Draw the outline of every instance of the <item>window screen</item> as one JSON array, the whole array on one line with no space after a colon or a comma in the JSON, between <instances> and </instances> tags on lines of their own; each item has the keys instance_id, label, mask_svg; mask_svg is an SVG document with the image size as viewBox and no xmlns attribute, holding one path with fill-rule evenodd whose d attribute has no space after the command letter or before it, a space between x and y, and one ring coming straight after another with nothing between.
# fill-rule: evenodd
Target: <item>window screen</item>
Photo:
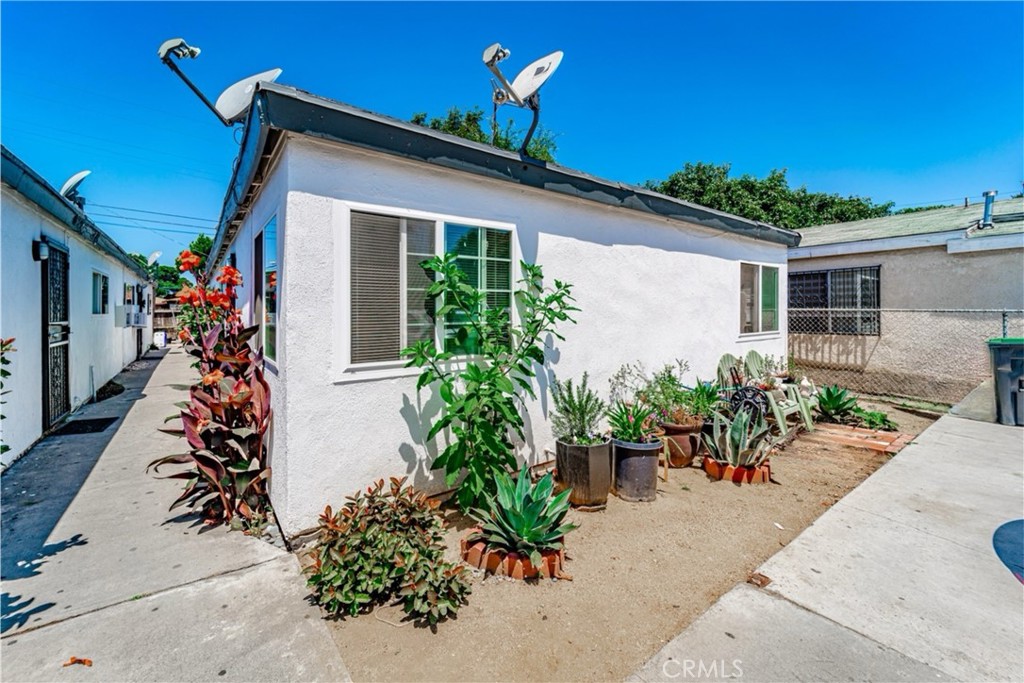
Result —
<instances>
[{"instance_id":1,"label":"window screen","mask_svg":"<svg viewBox=\"0 0 1024 683\"><path fill-rule=\"evenodd\" d=\"M789 279L790 333L851 335L880 335L880 266L797 273L791 273Z\"/></svg>"},{"instance_id":2,"label":"window screen","mask_svg":"<svg viewBox=\"0 0 1024 683\"><path fill-rule=\"evenodd\" d=\"M92 314L105 314L108 312L109 290L109 278L105 275L98 273L93 273L92 278Z\"/></svg>"}]
</instances>

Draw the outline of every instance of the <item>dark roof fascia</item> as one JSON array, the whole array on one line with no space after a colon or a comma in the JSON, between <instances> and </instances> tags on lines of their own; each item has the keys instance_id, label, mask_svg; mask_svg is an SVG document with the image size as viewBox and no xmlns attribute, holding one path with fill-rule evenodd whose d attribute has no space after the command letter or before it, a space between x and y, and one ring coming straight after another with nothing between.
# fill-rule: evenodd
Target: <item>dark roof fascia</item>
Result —
<instances>
[{"instance_id":1,"label":"dark roof fascia","mask_svg":"<svg viewBox=\"0 0 1024 683\"><path fill-rule=\"evenodd\" d=\"M790 247L798 246L801 238L799 233L683 201L642 188L606 180L553 164L538 161L414 124L387 117L285 86L265 82L259 84L247 124L242 153L226 199L214 251L216 261L222 257L219 251L226 222L233 217L238 205L233 199L246 193L258 159L258 150L245 149L246 141L254 138L255 112L259 113L260 129L270 127L322 139L334 141L449 168L623 208ZM261 129L259 137L265 139L266 131Z\"/></svg>"},{"instance_id":2,"label":"dark roof fascia","mask_svg":"<svg viewBox=\"0 0 1024 683\"><path fill-rule=\"evenodd\" d=\"M149 273L120 247L117 243L91 221L81 209L60 194L57 190L14 154L5 146L0 146L2 153L2 166L0 166L0 175L5 183L59 222L101 251L116 259L147 281L151 278Z\"/></svg>"}]
</instances>

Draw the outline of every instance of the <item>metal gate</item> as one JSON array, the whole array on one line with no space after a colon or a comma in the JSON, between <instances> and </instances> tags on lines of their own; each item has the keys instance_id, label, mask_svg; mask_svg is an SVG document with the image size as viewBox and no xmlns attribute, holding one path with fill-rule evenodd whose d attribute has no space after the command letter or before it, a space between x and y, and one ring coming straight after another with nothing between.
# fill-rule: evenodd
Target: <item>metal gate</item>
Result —
<instances>
[{"instance_id":1,"label":"metal gate","mask_svg":"<svg viewBox=\"0 0 1024 683\"><path fill-rule=\"evenodd\" d=\"M70 410L69 373L69 339L70 335L68 282L69 278L68 253L49 242L47 259L41 261L42 281L43 369L42 385L43 389L43 429L48 429L67 414Z\"/></svg>"}]
</instances>

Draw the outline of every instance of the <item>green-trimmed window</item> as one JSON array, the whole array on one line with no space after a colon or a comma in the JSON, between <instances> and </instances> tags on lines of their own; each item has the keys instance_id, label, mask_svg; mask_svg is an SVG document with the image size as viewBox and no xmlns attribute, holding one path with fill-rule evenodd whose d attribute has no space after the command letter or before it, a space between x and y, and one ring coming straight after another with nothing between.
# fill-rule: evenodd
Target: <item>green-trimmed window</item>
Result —
<instances>
[{"instance_id":1,"label":"green-trimmed window","mask_svg":"<svg viewBox=\"0 0 1024 683\"><path fill-rule=\"evenodd\" d=\"M777 267L745 263L741 263L740 292L740 334L748 334L779 331L779 295L778 291L779 271Z\"/></svg>"},{"instance_id":2,"label":"green-trimmed window","mask_svg":"<svg viewBox=\"0 0 1024 683\"><path fill-rule=\"evenodd\" d=\"M447 223L445 227L445 252L458 254L457 264L466 275L468 282L486 294L486 307L509 311L511 307L511 233L505 230L494 229ZM445 351L461 354L477 353L479 340L463 313L453 311L447 315L444 328Z\"/></svg>"}]
</instances>

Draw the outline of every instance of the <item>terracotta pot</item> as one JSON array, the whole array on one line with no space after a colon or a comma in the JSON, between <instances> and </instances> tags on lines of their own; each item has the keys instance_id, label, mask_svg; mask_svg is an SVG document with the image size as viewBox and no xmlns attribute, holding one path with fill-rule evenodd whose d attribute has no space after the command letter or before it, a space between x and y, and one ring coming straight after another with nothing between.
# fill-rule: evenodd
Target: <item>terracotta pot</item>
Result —
<instances>
[{"instance_id":1,"label":"terracotta pot","mask_svg":"<svg viewBox=\"0 0 1024 683\"><path fill-rule=\"evenodd\" d=\"M660 425L665 435L669 440L668 449L669 465L674 468L690 467L694 459L699 453L702 442L701 437L702 421L691 425L683 425L661 421Z\"/></svg>"},{"instance_id":2,"label":"terracotta pot","mask_svg":"<svg viewBox=\"0 0 1024 683\"><path fill-rule=\"evenodd\" d=\"M703 461L703 468L710 478L721 480L727 480L736 483L769 483L771 476L770 463L766 461L762 465L755 467L737 467L716 461L709 457L705 457Z\"/></svg>"},{"instance_id":3,"label":"terracotta pot","mask_svg":"<svg viewBox=\"0 0 1024 683\"><path fill-rule=\"evenodd\" d=\"M481 531L478 527L470 530L469 534L461 539L461 554L464 561L469 565L486 573L521 580L534 579L539 577L572 580L572 576L564 572L565 555L563 549L541 551L542 561L540 565L535 567L529 557L499 549L489 549L484 540L468 541L468 536Z\"/></svg>"},{"instance_id":4,"label":"terracotta pot","mask_svg":"<svg viewBox=\"0 0 1024 683\"><path fill-rule=\"evenodd\" d=\"M606 505L611 483L612 466L611 461L611 444L610 440L602 444L588 446L571 444L556 441L556 474L557 482L561 488L571 488L570 503L583 509L595 510L603 509Z\"/></svg>"}]
</instances>

